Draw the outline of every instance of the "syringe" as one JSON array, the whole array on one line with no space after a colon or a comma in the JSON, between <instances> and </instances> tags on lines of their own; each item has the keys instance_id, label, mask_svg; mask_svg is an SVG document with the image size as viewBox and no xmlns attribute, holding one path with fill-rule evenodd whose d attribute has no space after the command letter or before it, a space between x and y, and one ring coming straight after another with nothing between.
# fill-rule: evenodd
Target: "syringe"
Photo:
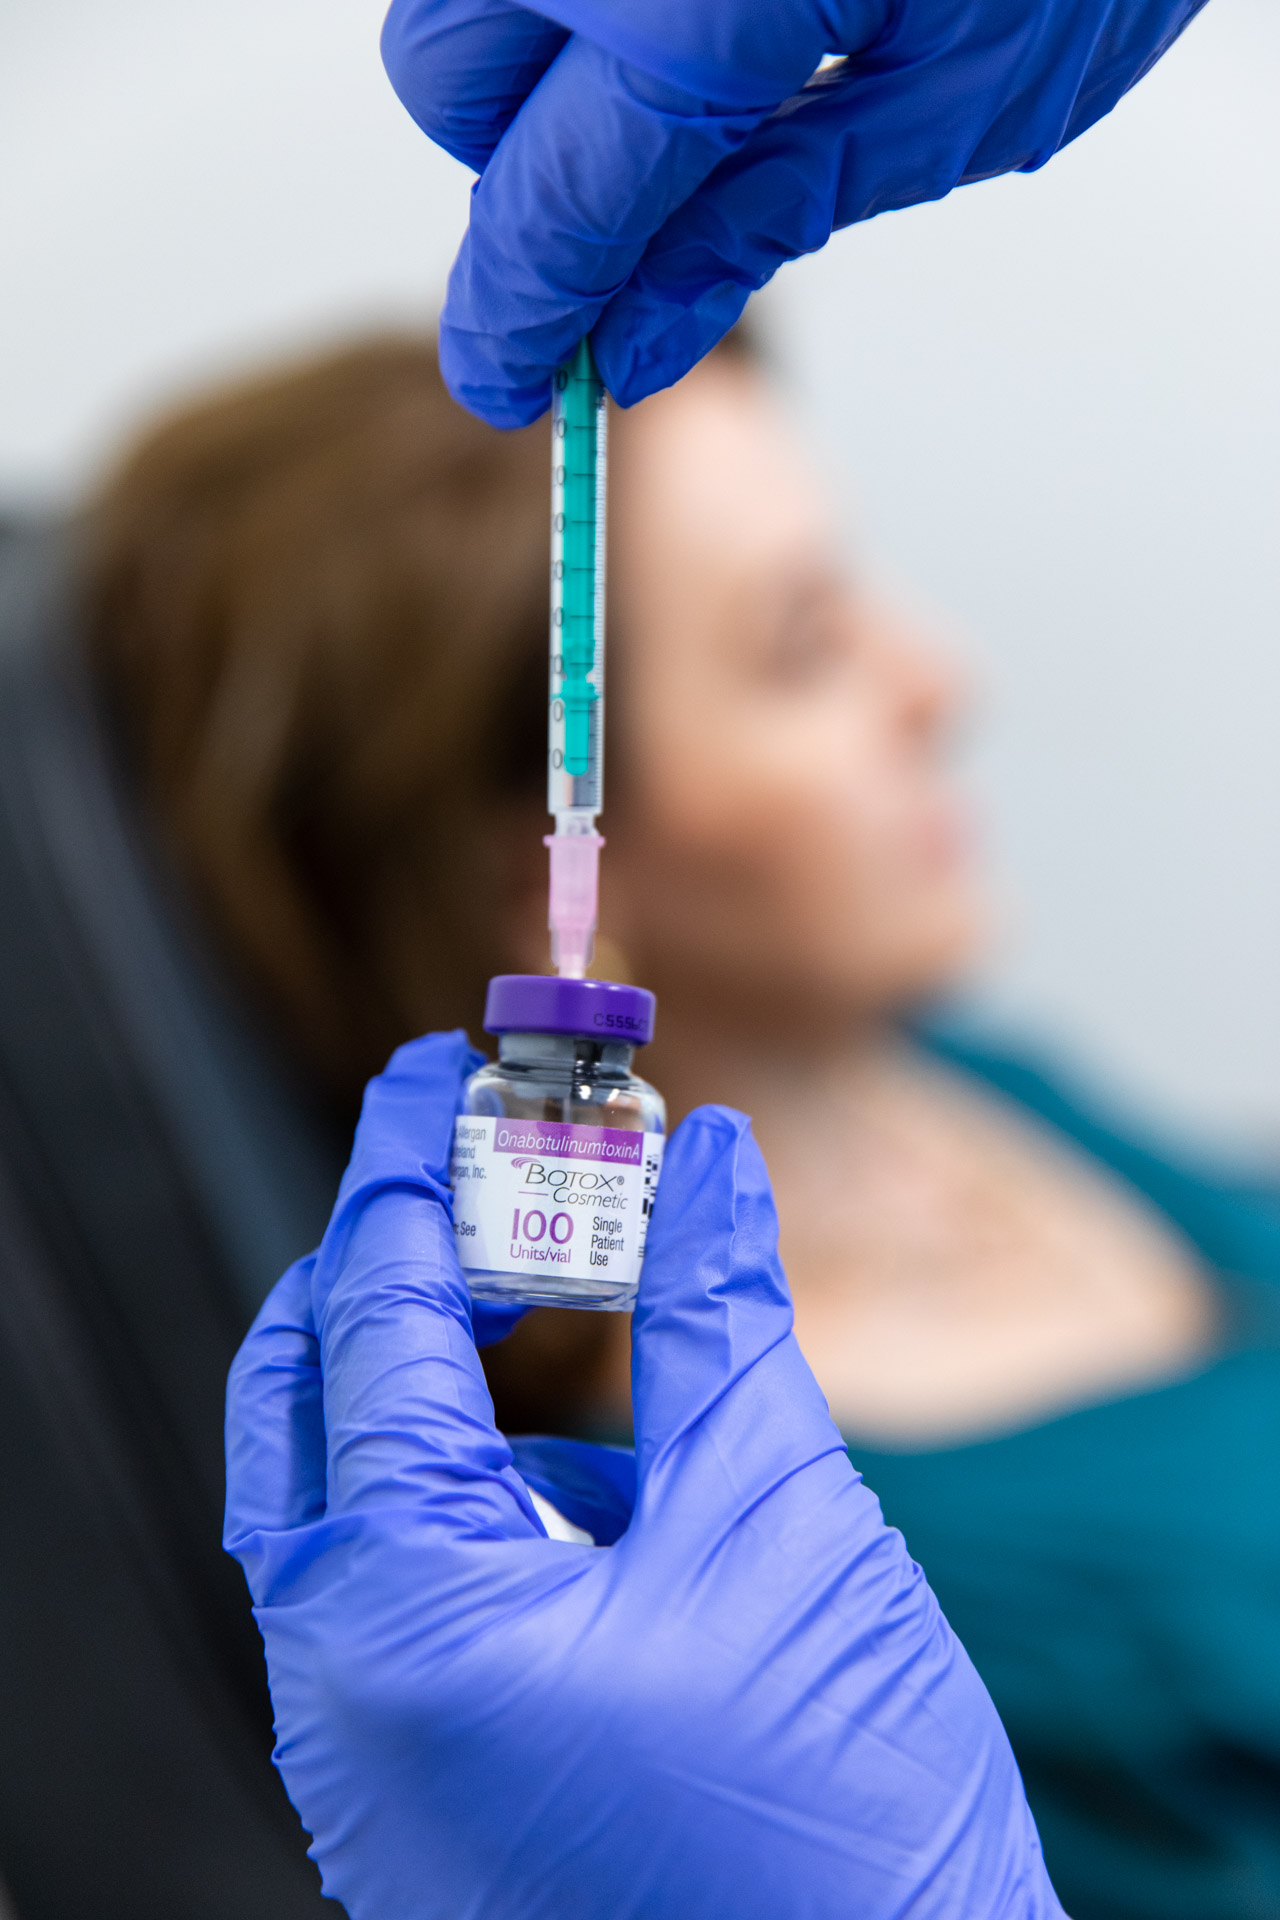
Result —
<instances>
[{"instance_id":1,"label":"syringe","mask_svg":"<svg viewBox=\"0 0 1280 1920\"><path fill-rule=\"evenodd\" d=\"M553 389L551 593L548 779L548 808L555 818L555 831L544 840L550 851L549 921L552 960L561 976L583 978L591 962L597 917L599 851L604 843L595 826L602 803L604 715L605 523L607 452L606 397L586 338L568 363L555 374Z\"/></svg>"}]
</instances>

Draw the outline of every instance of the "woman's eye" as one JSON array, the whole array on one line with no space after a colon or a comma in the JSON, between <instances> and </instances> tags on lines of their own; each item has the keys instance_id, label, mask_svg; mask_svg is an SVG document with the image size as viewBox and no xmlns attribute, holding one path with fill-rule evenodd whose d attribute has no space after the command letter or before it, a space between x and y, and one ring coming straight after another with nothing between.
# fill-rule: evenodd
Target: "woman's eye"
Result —
<instances>
[{"instance_id":1,"label":"woman's eye","mask_svg":"<svg viewBox=\"0 0 1280 1920\"><path fill-rule=\"evenodd\" d=\"M847 612L834 606L792 606L776 623L762 652L761 665L767 677L781 684L802 685L821 678L845 664L850 656L851 646Z\"/></svg>"}]
</instances>

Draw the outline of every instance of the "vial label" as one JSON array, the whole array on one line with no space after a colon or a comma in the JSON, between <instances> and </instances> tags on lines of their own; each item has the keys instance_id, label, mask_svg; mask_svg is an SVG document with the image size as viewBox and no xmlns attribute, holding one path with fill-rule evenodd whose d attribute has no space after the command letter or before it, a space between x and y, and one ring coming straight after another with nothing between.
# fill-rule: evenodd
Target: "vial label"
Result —
<instances>
[{"instance_id":1,"label":"vial label","mask_svg":"<svg viewBox=\"0 0 1280 1920\"><path fill-rule=\"evenodd\" d=\"M637 1283L662 1157L663 1135L566 1123L462 1115L456 1120L452 1169L456 1242L463 1271L536 1275L554 1287L555 1276L625 1288Z\"/></svg>"}]
</instances>

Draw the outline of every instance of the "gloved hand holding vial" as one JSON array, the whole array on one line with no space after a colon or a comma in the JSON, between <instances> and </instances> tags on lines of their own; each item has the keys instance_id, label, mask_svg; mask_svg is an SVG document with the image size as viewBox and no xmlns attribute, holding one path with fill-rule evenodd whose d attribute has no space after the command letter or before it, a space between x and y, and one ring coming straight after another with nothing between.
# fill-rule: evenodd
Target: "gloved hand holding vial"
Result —
<instances>
[{"instance_id":1,"label":"gloved hand holding vial","mask_svg":"<svg viewBox=\"0 0 1280 1920\"><path fill-rule=\"evenodd\" d=\"M855 1470L795 1339L769 1181L746 1119L721 1107L696 1110L673 1137L634 1326L636 1454L571 1440L510 1441L497 1430L475 1343L488 1310L471 1305L455 1257L445 1176L467 1042L456 1033L410 1042L368 1088L348 1170L319 1253L290 1269L262 1310L233 1369L228 1402L227 1545L244 1567L265 1641L281 1770L330 1894L357 1920L842 1920L1062 1920L1012 1753L990 1698L904 1545ZM579 1528L576 1539L547 1538L532 1488Z\"/></svg>"},{"instance_id":2,"label":"gloved hand holding vial","mask_svg":"<svg viewBox=\"0 0 1280 1920\"><path fill-rule=\"evenodd\" d=\"M595 825L603 802L605 556L608 403L586 340L555 378L552 423L552 503L548 803L556 830L545 838L550 858L549 925L557 975L501 975L490 983L484 1026L499 1037L499 1060L468 1078L456 1127L452 1173L458 1255L474 1298L501 1304L551 1304L628 1311L634 1302L666 1132L665 1106L658 1092L631 1071L634 1049L652 1039L655 997L641 988L587 979L597 921L600 836Z\"/></svg>"}]
</instances>

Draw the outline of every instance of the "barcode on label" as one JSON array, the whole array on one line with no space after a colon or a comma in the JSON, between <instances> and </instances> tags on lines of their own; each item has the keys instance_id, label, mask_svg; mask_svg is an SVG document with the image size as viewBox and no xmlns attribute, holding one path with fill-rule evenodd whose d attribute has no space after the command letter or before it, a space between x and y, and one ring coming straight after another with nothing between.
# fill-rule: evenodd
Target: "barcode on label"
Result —
<instances>
[{"instance_id":1,"label":"barcode on label","mask_svg":"<svg viewBox=\"0 0 1280 1920\"><path fill-rule=\"evenodd\" d=\"M650 1218L657 1189L662 1157L660 1145L656 1150L646 1151L643 1162L643 1180L639 1237L639 1253L643 1256Z\"/></svg>"}]
</instances>

